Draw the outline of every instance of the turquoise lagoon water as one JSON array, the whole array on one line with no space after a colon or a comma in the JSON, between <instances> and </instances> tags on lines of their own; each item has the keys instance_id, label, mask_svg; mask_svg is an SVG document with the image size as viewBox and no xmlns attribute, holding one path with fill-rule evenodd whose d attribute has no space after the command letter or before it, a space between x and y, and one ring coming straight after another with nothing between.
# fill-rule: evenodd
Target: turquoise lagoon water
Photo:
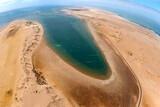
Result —
<instances>
[{"instance_id":1,"label":"turquoise lagoon water","mask_svg":"<svg viewBox=\"0 0 160 107\"><path fill-rule=\"evenodd\" d=\"M103 55L102 54L99 49L94 42L94 41L90 32L89 31L89 30L83 21L72 16L65 15L61 13L56 13L54 16L52 15L48 17L42 17L45 18L41 20L45 29L46 33L46 37L51 47L58 51L62 58L71 63L74 67L79 69L83 71L84 70L91 74L103 76L106 76L107 72L108 66Z\"/></svg>"},{"instance_id":2,"label":"turquoise lagoon water","mask_svg":"<svg viewBox=\"0 0 160 107\"><path fill-rule=\"evenodd\" d=\"M87 27L83 21L78 19L74 17L63 14L64 13L58 10L60 10L65 7L55 6L43 6L45 7L40 7L26 8L14 10L2 13L0 13L0 25L2 26L16 19L27 19L39 21L44 26L46 33L46 38L51 48L55 49L58 54L66 61L78 69L82 68L83 70L81 71L87 71L91 74L106 75L108 70L108 66L102 54L99 49L95 44L91 35ZM137 6L130 5L123 3L118 4L110 2L111 3L103 4L96 4L90 5L86 4L84 5L92 6L108 10L117 14L127 19L140 25L148 28L152 30L158 34L160 34L160 15L158 12L150 10Z\"/></svg>"},{"instance_id":3,"label":"turquoise lagoon water","mask_svg":"<svg viewBox=\"0 0 160 107\"><path fill-rule=\"evenodd\" d=\"M106 77L109 70L108 63L107 65L106 60L100 50L94 42L92 35L89 30L85 22L75 17L64 14L61 10L63 8L59 7L54 7L50 6L52 7L38 7L34 8L17 10L6 13L3 17L7 17L8 19L3 18L6 22L10 22L11 20L24 18L27 19L39 21L43 26L45 30L46 35L45 37L50 47L56 51L62 58L76 68L84 73L86 73L92 75L96 77L101 77L105 78ZM1 20L1 23L5 22L3 21Z\"/></svg>"}]
</instances>

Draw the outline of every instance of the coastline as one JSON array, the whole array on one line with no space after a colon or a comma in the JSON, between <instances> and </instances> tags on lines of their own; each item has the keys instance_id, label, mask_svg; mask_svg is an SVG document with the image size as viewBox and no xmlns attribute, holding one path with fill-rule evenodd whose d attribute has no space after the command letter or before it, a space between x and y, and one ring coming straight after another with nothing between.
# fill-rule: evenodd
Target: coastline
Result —
<instances>
[{"instance_id":1,"label":"coastline","mask_svg":"<svg viewBox=\"0 0 160 107\"><path fill-rule=\"evenodd\" d=\"M0 93L1 91L0 100L0 106L5 107L29 107L34 106L45 107L55 104L53 105L58 105L59 103L54 99L58 99L59 96L63 96L60 91L56 91L56 88L49 85L46 80L34 67L32 63L32 56L38 46L42 40L42 39L44 32L42 27L39 23L31 21L23 20L17 20L13 22L12 22L0 32L1 34L0 40L1 46L1 53L0 71L1 75L5 77L5 79L0 81L1 85L0 86Z\"/></svg>"},{"instance_id":2,"label":"coastline","mask_svg":"<svg viewBox=\"0 0 160 107\"><path fill-rule=\"evenodd\" d=\"M154 107L159 107L159 102L157 98L159 94L154 94L157 93L159 88L158 85L159 81L158 76L159 75L158 71L159 67L158 64L160 61L157 57L160 50L159 43L160 45L160 38L154 32L140 26L131 22L127 21L120 17L116 15L109 12L108 16L107 14L108 12L102 10L94 9L91 8L90 10L84 10L84 9L77 12L78 11L70 10L66 12L70 15L73 15L79 18L84 20L91 25L88 27L92 27L96 32L97 36L99 36L104 41L108 43L111 42L117 49L123 58L129 65L133 71L133 72L140 83L142 90L143 95L141 96L142 98L140 99L141 101L140 107L147 107L145 106L152 107L154 104ZM97 44L101 45L102 43L98 40L96 38ZM148 81L148 77L150 77L149 79ZM155 71L152 70L154 69Z\"/></svg>"},{"instance_id":3,"label":"coastline","mask_svg":"<svg viewBox=\"0 0 160 107\"><path fill-rule=\"evenodd\" d=\"M139 107L141 103L142 93L142 91L140 83L134 72L123 56L121 54L117 48L113 45L111 41L107 40L106 39L106 44L108 44L111 48L112 46L112 48L117 55L120 56L125 65L129 67L129 72L131 72L133 76L133 77L137 82L139 92L138 96L139 94L138 98L138 100L136 106L137 107ZM96 36L98 36L98 34L94 28L93 28L91 23L87 22L86 22L88 26L88 27L90 30L91 31L96 43L100 42ZM102 49L102 52L103 51L102 47L103 49L103 47L99 45L101 47L98 47ZM104 39L103 37L102 39Z\"/></svg>"},{"instance_id":4,"label":"coastline","mask_svg":"<svg viewBox=\"0 0 160 107\"><path fill-rule=\"evenodd\" d=\"M100 12L109 14L114 16L129 23L135 26L139 27L145 31L146 31L153 34L154 36L158 37L157 40L159 37L160 35L154 31L150 28L146 26L141 25L133 21L123 17L116 13L110 11L97 8L89 7L84 7L82 8L93 10L99 11ZM69 9L70 9L70 8L69 7ZM65 10L64 9L64 11L65 11Z\"/></svg>"},{"instance_id":5,"label":"coastline","mask_svg":"<svg viewBox=\"0 0 160 107\"><path fill-rule=\"evenodd\" d=\"M107 65L106 74L107 75L101 75L97 73L91 73L91 69L89 69L86 67L85 67L82 65L78 63L73 59L69 57L64 55L65 54L58 51L60 50L58 50L55 48L54 48L53 44L50 43L46 40L48 39L44 37L45 45L46 45L52 49L55 53L61 57L61 59L62 59L67 63L72 66L72 67L77 69L77 71L84 73L84 74L92 77L97 79L104 80L108 79L110 77L111 73L109 66ZM100 48L96 45L98 44L95 44L97 48ZM104 57L103 53L102 56ZM86 25L85 25L86 27L88 26ZM90 31L89 28L88 30ZM105 63L107 64L107 62Z\"/></svg>"},{"instance_id":6,"label":"coastline","mask_svg":"<svg viewBox=\"0 0 160 107\"><path fill-rule=\"evenodd\" d=\"M45 38L43 26L37 22L22 20L18 20L11 23L0 31L0 74L1 72L0 78L2 78L0 82L0 92L2 93L0 96L0 106L5 107L55 107L53 106L62 107L77 107L81 106L88 107L101 107L105 106L114 107L122 106L129 107L159 107L160 104L157 98L160 96L159 89L160 75L159 71L160 61L159 55L160 51L160 38L155 36L154 32L126 20L114 14L100 10L91 8L86 10L81 7L78 11L73 9L64 11L68 14L84 20L93 36L95 42L104 55L111 69L112 73L110 77L104 80L101 80L84 74L62 59L60 55L49 46Z\"/></svg>"},{"instance_id":7,"label":"coastline","mask_svg":"<svg viewBox=\"0 0 160 107\"><path fill-rule=\"evenodd\" d=\"M113 107L118 105L120 106L124 105L133 107L138 106L137 100L139 100L139 95L141 95L141 91L138 86L139 84L135 78L134 78L133 74L129 72L131 70L109 44L102 42L105 48L105 55L107 60L109 60L109 63L112 69L113 74L109 79L103 80L96 79L86 75L80 72L69 64L64 61L60 56L49 47L47 45L46 41L43 41L37 50L34 55L34 62L35 68L39 69L43 73L45 78L48 78L49 83L55 82L59 88L69 100L73 106L79 106L79 103L80 104L87 107L108 106ZM42 52L41 48L45 49ZM128 86L129 83L132 86ZM127 90L128 88L128 92L124 92ZM98 98L94 98L95 95ZM108 100L112 98L112 101ZM83 95L87 95L88 96L83 96ZM37 58L41 57L41 59ZM126 96L125 98L122 96ZM120 101L118 100L116 99L120 99ZM121 68L117 67L120 66ZM117 88L120 87L122 88Z\"/></svg>"}]
</instances>

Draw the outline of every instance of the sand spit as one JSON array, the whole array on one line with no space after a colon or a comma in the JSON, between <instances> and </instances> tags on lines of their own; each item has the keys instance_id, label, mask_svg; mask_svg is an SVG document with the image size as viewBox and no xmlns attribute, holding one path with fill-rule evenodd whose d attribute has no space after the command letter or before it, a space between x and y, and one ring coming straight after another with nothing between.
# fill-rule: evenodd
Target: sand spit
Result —
<instances>
[{"instance_id":1,"label":"sand spit","mask_svg":"<svg viewBox=\"0 0 160 107\"><path fill-rule=\"evenodd\" d=\"M34 67L32 63L32 55L40 42L41 42L42 38L44 32L42 26L38 23L24 20L22 21L15 21L9 24L4 30L0 32L0 61L1 59L0 66L0 74L1 72L0 79L1 77L0 84L0 93L1 91L0 100L0 107L53 107L53 105L57 107L66 107L62 105L69 105L67 101L59 91L55 88L50 86L42 75ZM60 100L61 97L63 97L63 101Z\"/></svg>"},{"instance_id":2,"label":"sand spit","mask_svg":"<svg viewBox=\"0 0 160 107\"><path fill-rule=\"evenodd\" d=\"M160 93L160 71L159 73L160 65L160 59L159 55L160 51L160 38L153 32L149 30L138 25L128 21L112 13L105 11L94 9L90 9L86 8L88 9L84 9L76 11L73 9L67 11L68 14L76 16L84 20L88 23L89 28L97 34L93 37L103 52L105 53L105 43L108 44L112 45L119 53L122 58L123 59L127 62L133 71L133 74L135 74L135 78L140 82L140 85L142 89L142 95L140 99L140 107L160 107L160 99L159 101ZM131 83L126 85L131 86ZM123 106L121 107L125 107L127 106Z\"/></svg>"},{"instance_id":3,"label":"sand spit","mask_svg":"<svg viewBox=\"0 0 160 107\"><path fill-rule=\"evenodd\" d=\"M34 54L34 66L42 72L45 78L48 78L50 84L55 83L58 88L63 91L63 92L67 97L73 106L74 107L82 107L80 106L87 107L136 107L139 97L139 90L138 83L133 76L129 72L125 73L126 71L130 71L130 67L129 69L120 58L113 50L110 46L106 45L107 51L111 51L107 55L107 57L109 57L111 61L109 64L111 64L114 75L109 79L107 80L100 80L83 74L61 59L53 50L48 47L47 48L47 44L45 41L41 43L39 47ZM119 73L116 72L119 70ZM126 85L126 84L130 84L131 85ZM43 48L43 50L40 49Z\"/></svg>"},{"instance_id":4,"label":"sand spit","mask_svg":"<svg viewBox=\"0 0 160 107\"><path fill-rule=\"evenodd\" d=\"M160 67L160 59L159 55L160 51L160 38L151 31L130 22L114 14L95 9L75 8L77 9L71 9L65 10L66 13L78 17L86 22L91 32L96 43L103 53L111 69L112 73L110 77L105 80L100 80L84 74L63 60L54 50L50 48L44 37L44 32L42 27L39 23L25 20L15 21L11 23L0 31L0 82L0 107L160 107L159 97L160 95L159 89L160 91L160 75L159 71Z\"/></svg>"},{"instance_id":5,"label":"sand spit","mask_svg":"<svg viewBox=\"0 0 160 107\"><path fill-rule=\"evenodd\" d=\"M139 107L140 102L142 93L141 92L141 88L139 82L134 75L132 69L128 66L126 62L122 57L120 53L114 47L111 43L110 41L105 41L100 38L95 32L95 31L91 29L91 31L95 40L95 41L100 48L104 54L110 66L112 72L112 76L108 79L104 80L100 80L84 74L80 72L76 69L67 63L54 51L50 48L48 46L45 39L43 39L33 56L33 63L34 67L40 71L49 82L50 84L55 83L57 88L64 93L64 94L69 100L73 107L82 107L80 106L87 107ZM76 11L80 12L82 11L76 9ZM84 8L83 11L87 11ZM71 12L74 11L75 10L71 10Z\"/></svg>"}]
</instances>

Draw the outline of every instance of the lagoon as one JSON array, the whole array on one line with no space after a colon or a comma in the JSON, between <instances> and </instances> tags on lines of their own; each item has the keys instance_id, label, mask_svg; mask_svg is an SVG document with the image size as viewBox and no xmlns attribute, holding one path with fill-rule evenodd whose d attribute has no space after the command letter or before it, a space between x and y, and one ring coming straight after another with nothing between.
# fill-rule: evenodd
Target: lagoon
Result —
<instances>
[{"instance_id":1,"label":"lagoon","mask_svg":"<svg viewBox=\"0 0 160 107\"><path fill-rule=\"evenodd\" d=\"M92 37L92 35L83 21L72 16L66 15L60 10L68 7L58 6L44 6L42 7L33 7L14 10L2 13L0 13L0 25L2 26L14 20L21 19L26 19L38 21L42 24L45 30L45 37L50 47L60 55L65 61L69 63L74 67L85 73L86 73L103 76L107 74L109 69L107 62L104 57L103 55L97 46ZM105 5L100 4L92 5L94 7L98 7L117 14L127 19L140 25L148 28L152 30L158 34L160 34L160 24L159 19L160 15L156 12L149 11L154 17L150 17L150 16L143 13L143 11L147 11L143 8L137 7L132 6L124 4L117 4L109 3ZM127 7L130 6L131 9L132 7L132 11L128 10Z\"/></svg>"},{"instance_id":2,"label":"lagoon","mask_svg":"<svg viewBox=\"0 0 160 107\"><path fill-rule=\"evenodd\" d=\"M92 35L84 21L73 16L68 15L66 14L62 11L63 7L58 7L49 6L45 7L41 7L27 8L19 10L15 10L15 11L10 13L6 13L5 17L9 17L7 18L11 20L18 19L26 19L39 21L43 26L45 31L45 39L46 39L49 46L51 48L65 61L71 65L75 68L84 73L96 77L106 77L108 72L109 72L109 67L106 60L104 56L94 41L92 37Z\"/></svg>"}]
</instances>

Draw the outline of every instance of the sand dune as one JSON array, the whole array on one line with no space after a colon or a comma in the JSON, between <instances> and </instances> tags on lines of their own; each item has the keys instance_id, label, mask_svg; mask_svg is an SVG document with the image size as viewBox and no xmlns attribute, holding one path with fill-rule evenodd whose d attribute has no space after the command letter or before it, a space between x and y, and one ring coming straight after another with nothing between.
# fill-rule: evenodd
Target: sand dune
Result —
<instances>
[{"instance_id":1,"label":"sand dune","mask_svg":"<svg viewBox=\"0 0 160 107\"><path fill-rule=\"evenodd\" d=\"M60 92L55 91L50 85L49 86L41 74L35 70L32 64L32 55L34 51L40 42L43 35L43 29L41 25L35 22L25 21L26 20L22 21L16 21L9 24L0 34L0 49L1 47L0 54L0 71L1 75L0 88L1 95L0 96L0 107L49 107L54 104L56 106L60 105L54 100L59 98L56 96L59 96ZM62 104L66 101L64 101L60 103Z\"/></svg>"}]
</instances>

